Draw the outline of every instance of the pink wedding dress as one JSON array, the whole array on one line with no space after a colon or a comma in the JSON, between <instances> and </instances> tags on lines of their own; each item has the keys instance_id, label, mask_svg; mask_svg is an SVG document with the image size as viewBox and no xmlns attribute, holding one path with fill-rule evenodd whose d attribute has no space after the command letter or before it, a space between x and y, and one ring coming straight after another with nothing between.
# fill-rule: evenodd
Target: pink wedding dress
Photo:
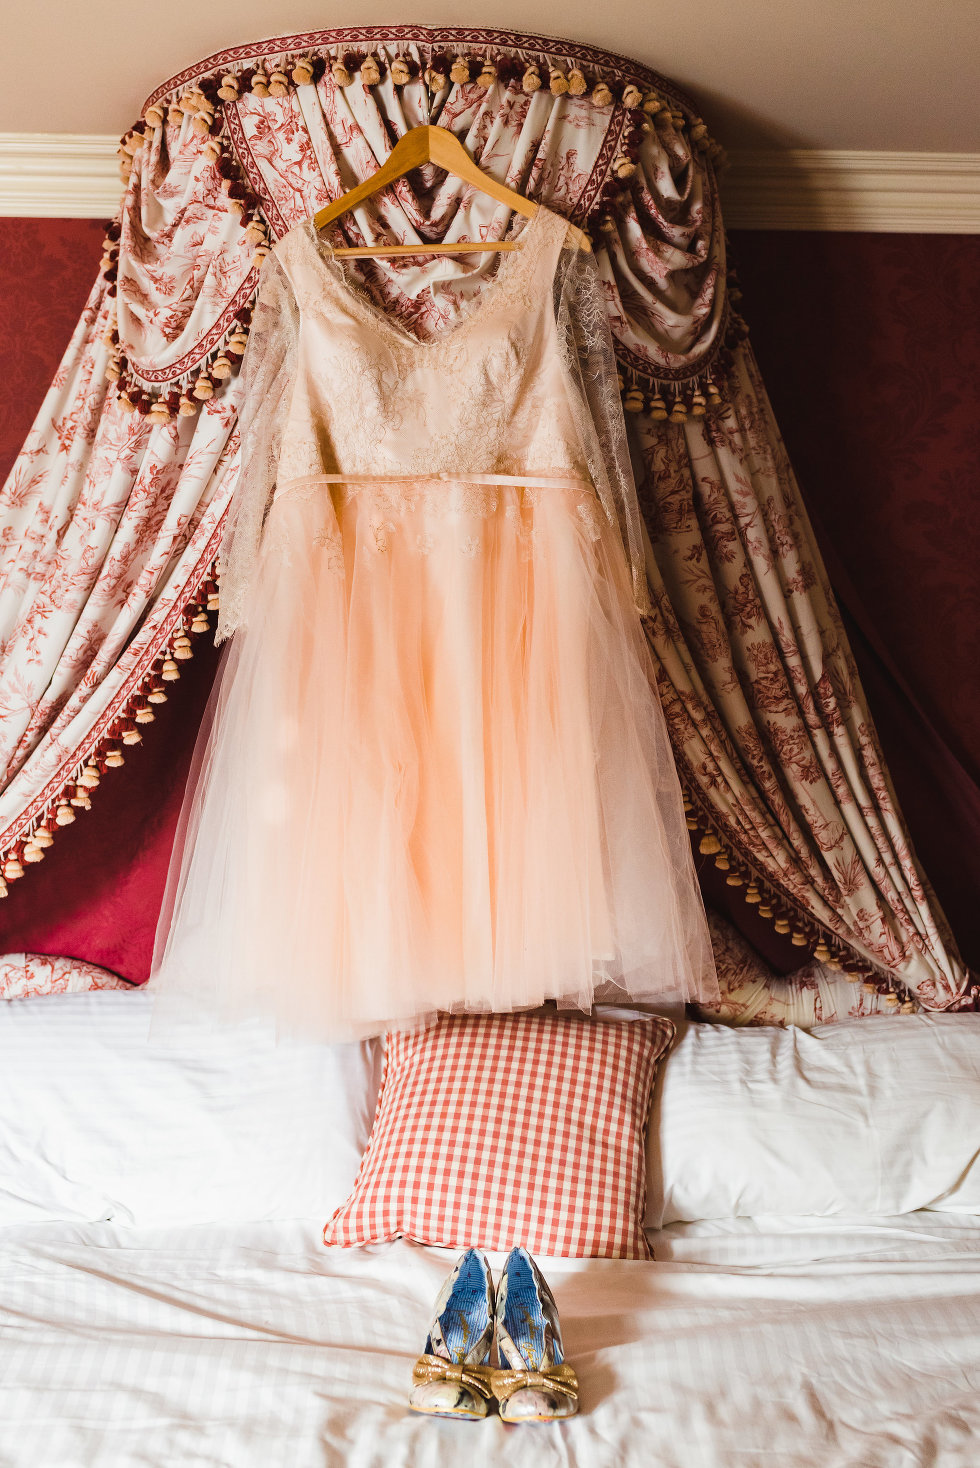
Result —
<instances>
[{"instance_id":1,"label":"pink wedding dress","mask_svg":"<svg viewBox=\"0 0 980 1468\"><path fill-rule=\"evenodd\" d=\"M250 344L253 419L277 396L282 405L271 441L245 432L245 462L272 457L269 500L243 488L222 590L223 630L235 629L189 784L150 981L163 1000L195 1002L228 1018L272 1014L281 1029L343 1040L424 1021L440 1011L507 1011L551 1001L588 1010L597 994L648 1000L711 998L718 990L673 760L638 608L644 606L643 552L619 404L606 338L603 374L593 368L602 313L581 305L567 320L567 223L543 208L451 331L424 342L357 290L309 225L294 229L277 245ZM291 310L298 325L275 393L262 378L263 329L273 334Z\"/></svg>"}]
</instances>

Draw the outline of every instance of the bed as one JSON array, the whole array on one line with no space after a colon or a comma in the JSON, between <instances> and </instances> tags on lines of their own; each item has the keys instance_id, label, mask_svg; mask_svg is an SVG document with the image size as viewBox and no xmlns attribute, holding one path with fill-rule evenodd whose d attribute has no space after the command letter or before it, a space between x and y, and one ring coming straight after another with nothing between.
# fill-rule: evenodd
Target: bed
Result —
<instances>
[{"instance_id":1,"label":"bed","mask_svg":"<svg viewBox=\"0 0 980 1468\"><path fill-rule=\"evenodd\" d=\"M277 1115L275 1064L225 1051L210 1073L184 1066L185 1090L175 1081L177 1061L134 1049L141 996L111 993L16 1001L0 1008L0 1280L0 1468L442 1468L461 1459L471 1468L974 1468L980 1460L980 1096L980 1017L859 1020L818 1034L694 1026L667 1061L651 1123L650 1188L661 1216L650 1229L654 1261L542 1259L581 1385L581 1415L559 1425L511 1427L417 1417L406 1409L413 1363L422 1346L434 1299L457 1251L398 1241L354 1250L322 1247L323 1210L302 1203L330 1189L311 1161L328 1153L333 1187L347 1189L370 1116L363 1106L341 1116L335 1094L360 1084L348 1051L339 1071L289 1060L285 1110ZM750 1091L760 1122L731 1146L708 1147L729 1086ZM299 1085L325 1108L288 1155ZM261 1096L246 1155L235 1075ZM803 1215L763 1211L796 1172ZM236 1188L241 1172L269 1175L275 1151L275 1187L266 1192ZM303 1216L244 1217L295 1200ZM863 1201L860 1214L841 1211L841 1196ZM761 1188L744 1217L749 1177ZM188 1223L194 1209L228 1217ZM217 1164L237 1147L227 1179ZM909 1059L920 1051L928 1087ZM825 1080L828 1065L841 1076L835 1091ZM729 1217L678 1218L712 1209Z\"/></svg>"},{"instance_id":2,"label":"bed","mask_svg":"<svg viewBox=\"0 0 980 1468\"><path fill-rule=\"evenodd\" d=\"M324 1250L314 1220L157 1230L53 1223L3 1232L0 1320L0 1461L8 1468L119 1468L141 1465L221 1468L433 1468L457 1461L503 1468L770 1468L932 1468L975 1465L980 1457L980 1219L920 1214L878 1221L789 1219L674 1225L654 1236L657 1262L546 1260L582 1388L582 1415L560 1426L507 1428L495 1419L473 1424L416 1417L405 1408L408 1382L433 1299L452 1255L402 1241L341 1254Z\"/></svg>"}]
</instances>

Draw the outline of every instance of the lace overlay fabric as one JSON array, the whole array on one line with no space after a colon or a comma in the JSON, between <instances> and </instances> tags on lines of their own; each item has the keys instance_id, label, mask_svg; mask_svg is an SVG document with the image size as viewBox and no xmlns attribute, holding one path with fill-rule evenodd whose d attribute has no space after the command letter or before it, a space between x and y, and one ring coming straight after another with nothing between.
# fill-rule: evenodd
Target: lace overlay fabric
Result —
<instances>
[{"instance_id":1,"label":"lace overlay fabric","mask_svg":"<svg viewBox=\"0 0 980 1468\"><path fill-rule=\"evenodd\" d=\"M718 989L679 788L639 610L644 586L618 394L612 416L587 287L573 281L564 220L542 209L467 313L438 340L422 342L380 313L304 225L279 242L257 320L266 360L247 363L249 393L262 392L245 423L242 492L228 543L223 632L237 628L202 735L168 883L152 980L162 999L235 1018L272 1014L280 1028L339 1041L428 1022L442 1012L506 1012L547 1002L588 1011L596 997L712 1000Z\"/></svg>"},{"instance_id":2,"label":"lace overlay fabric","mask_svg":"<svg viewBox=\"0 0 980 1468\"><path fill-rule=\"evenodd\" d=\"M299 331L299 314L296 299L274 254L264 264L262 282L254 308L248 344L240 375L243 393L239 419L240 459L239 482L229 510L222 542L223 570L216 642L221 643L244 624L246 602L253 579L260 542L275 486L284 427L297 366Z\"/></svg>"},{"instance_id":3,"label":"lace overlay fabric","mask_svg":"<svg viewBox=\"0 0 980 1468\"><path fill-rule=\"evenodd\" d=\"M649 609L642 532L600 279L592 256L566 244L567 223L543 208L522 229L520 249L499 257L495 272L449 330L423 341L374 305L364 287L353 282L308 222L281 239L266 265L246 359L241 482L225 542L219 641L242 625L261 535L274 496L323 475L457 478L466 474L561 477L586 484L620 534L638 610Z\"/></svg>"}]
</instances>

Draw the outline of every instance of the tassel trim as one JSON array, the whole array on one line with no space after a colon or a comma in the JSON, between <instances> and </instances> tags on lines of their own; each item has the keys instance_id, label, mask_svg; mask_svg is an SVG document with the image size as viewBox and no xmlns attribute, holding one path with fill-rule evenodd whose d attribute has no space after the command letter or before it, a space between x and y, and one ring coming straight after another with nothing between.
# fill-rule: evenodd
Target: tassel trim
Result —
<instances>
[{"instance_id":1,"label":"tassel trim","mask_svg":"<svg viewBox=\"0 0 980 1468\"><path fill-rule=\"evenodd\" d=\"M175 419L196 416L201 407L215 396L221 388L237 374L248 343L252 312L251 306L243 306L230 326L223 341L216 345L192 372L180 377L163 392L142 381L122 351L117 330L113 324L107 331L104 339L109 349L105 372L106 378L116 386L116 396L120 409L128 413L138 413L152 425L167 424Z\"/></svg>"},{"instance_id":2,"label":"tassel trim","mask_svg":"<svg viewBox=\"0 0 980 1468\"><path fill-rule=\"evenodd\" d=\"M758 916L770 922L775 932L789 937L792 946L800 949L801 965L815 959L854 984L863 983L866 992L881 994L887 1008L904 1013L918 1012L919 1006L914 996L898 979L875 968L872 964L857 957L845 942L780 893L742 859L726 848L702 808L696 809L686 789L683 798L687 828L693 835L702 831L696 847L702 857L713 857L717 870L726 874L726 885L741 890L745 903L755 908Z\"/></svg>"},{"instance_id":3,"label":"tassel trim","mask_svg":"<svg viewBox=\"0 0 980 1468\"><path fill-rule=\"evenodd\" d=\"M690 420L704 417L710 413L725 413L729 406L718 385L715 377L720 365L716 356L710 368L682 383L651 378L641 381L635 372L627 376L619 372L619 385L625 413L632 416L644 415L654 422L666 422L684 425Z\"/></svg>"},{"instance_id":4,"label":"tassel trim","mask_svg":"<svg viewBox=\"0 0 980 1468\"><path fill-rule=\"evenodd\" d=\"M368 88L388 84L397 89L419 81L434 95L452 86L474 86L485 92L498 85L523 90L527 96L544 89L556 97L567 95L601 109L616 105L640 112L661 127L687 131L694 147L716 162L724 155L700 116L683 111L678 103L649 88L643 78L625 79L574 65L568 68L543 53L514 48L507 52L448 52L421 47L422 57L402 53L390 59L370 52L329 47L317 54L307 51L258 59L238 70L221 68L179 89L157 95L120 141L120 150L132 157L159 126L180 126L185 115L193 116L196 130L205 134L222 107L250 95L262 98L287 96L298 87L319 84L327 75L332 85L343 90L356 85Z\"/></svg>"},{"instance_id":5,"label":"tassel trim","mask_svg":"<svg viewBox=\"0 0 980 1468\"><path fill-rule=\"evenodd\" d=\"M92 809L92 796L108 772L124 766L129 749L141 743L145 726L155 721L155 708L168 700L168 685L180 680L182 664L193 657L192 639L210 630L209 614L219 609L220 572L217 561L212 563L177 624L169 644L160 653L110 726L73 772L63 789L49 800L42 812L34 818L27 832L0 854L0 900L9 894L9 884L23 877L28 866L42 862L60 829L74 823L79 813Z\"/></svg>"},{"instance_id":6,"label":"tassel trim","mask_svg":"<svg viewBox=\"0 0 980 1468\"><path fill-rule=\"evenodd\" d=\"M602 109L620 106L629 114L636 134L653 129L686 135L692 149L718 170L726 164L724 149L711 137L704 119L647 85L643 78L625 79L573 65L569 69L546 54L519 49L490 53L430 51L420 60L408 53L388 59L370 52L328 48L319 53L280 54L257 60L239 70L222 68L184 87L155 96L142 115L120 139L118 151L124 179L128 179L134 157L160 127L180 127L189 115L193 130L206 138L220 132L222 108L248 97L285 97L299 87L326 83L342 90L387 85L397 89L419 82L433 97L453 87L473 87L485 93L498 86L532 95L541 90L556 99L566 96ZM629 147L625 156L613 165L617 177L629 176Z\"/></svg>"},{"instance_id":7,"label":"tassel trim","mask_svg":"<svg viewBox=\"0 0 980 1468\"><path fill-rule=\"evenodd\" d=\"M271 249L272 236L259 199L244 176L230 145L224 109L248 98L285 98L299 87L322 84L336 88L421 85L434 97L456 86L486 92L498 86L532 97L539 92L601 108L622 108L620 141L595 204L581 222L592 234L617 231L617 211L628 198L644 136L656 129L660 134L685 135L692 150L714 169L723 166L724 154L701 118L638 79L626 80L573 66L566 68L541 52L473 53L427 52L422 62L407 54L388 60L376 54L330 48L320 53L279 54L255 60L240 69L225 66L172 92L156 96L121 140L118 148L123 179L128 180L136 156L162 129L188 127L201 138L202 156L215 168L228 210L236 216L253 248L253 264L259 268ZM143 382L126 358L115 330L110 333L106 377L116 382L121 408L139 413L155 425L193 414L233 375L247 339L249 313L240 311L226 338L194 374L160 386ZM726 407L715 383L731 364L721 352L713 355L712 367L680 383L633 375L624 390L624 408L676 425ZM107 226L101 268L109 297L117 295L121 228L118 218ZM735 293L728 287L725 351L747 334L743 323L730 309Z\"/></svg>"}]
</instances>

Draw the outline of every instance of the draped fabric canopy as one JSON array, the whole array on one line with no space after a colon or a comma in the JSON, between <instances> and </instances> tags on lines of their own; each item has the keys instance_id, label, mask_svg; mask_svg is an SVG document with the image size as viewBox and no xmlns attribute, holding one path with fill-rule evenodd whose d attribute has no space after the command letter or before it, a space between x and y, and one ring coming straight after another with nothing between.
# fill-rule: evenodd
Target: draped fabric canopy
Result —
<instances>
[{"instance_id":1,"label":"draped fabric canopy","mask_svg":"<svg viewBox=\"0 0 980 1468\"><path fill-rule=\"evenodd\" d=\"M702 852L803 951L909 986L935 1008L959 1003L967 982L944 922L911 852L835 603L726 278L725 244L714 171L718 150L689 100L670 82L630 61L568 42L482 31L409 27L308 33L217 54L160 87L121 146L129 181L119 218L107 230L105 266L30 437L3 491L0 845L7 882L19 879L77 814L145 732L217 605L215 558L239 466L237 363L246 345L251 303L268 243L380 166L398 134L423 121L453 128L485 169L592 231L618 359L648 537L648 571L654 607L648 626L671 736ZM500 238L510 222L506 210L430 168L343 219L349 241ZM437 333L480 287L489 260L475 255L363 263L363 285L421 336Z\"/></svg>"}]
</instances>

